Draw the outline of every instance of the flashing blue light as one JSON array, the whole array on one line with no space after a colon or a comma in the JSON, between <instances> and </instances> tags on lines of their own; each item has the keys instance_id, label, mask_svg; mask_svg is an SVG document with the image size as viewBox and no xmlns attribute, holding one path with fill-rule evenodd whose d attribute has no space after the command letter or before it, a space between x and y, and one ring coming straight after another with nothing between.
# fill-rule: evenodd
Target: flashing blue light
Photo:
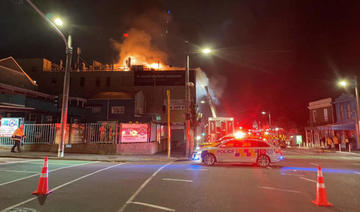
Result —
<instances>
[{"instance_id":1,"label":"flashing blue light","mask_svg":"<svg viewBox=\"0 0 360 212\"><path fill-rule=\"evenodd\" d=\"M280 156L280 160L283 160L284 158L284 156Z\"/></svg>"}]
</instances>

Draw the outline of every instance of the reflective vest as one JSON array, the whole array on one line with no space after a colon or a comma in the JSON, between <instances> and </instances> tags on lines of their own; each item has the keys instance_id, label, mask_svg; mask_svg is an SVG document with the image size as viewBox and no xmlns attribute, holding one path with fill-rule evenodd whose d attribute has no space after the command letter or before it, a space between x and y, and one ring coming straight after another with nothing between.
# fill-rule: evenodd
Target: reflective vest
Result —
<instances>
[{"instance_id":1,"label":"reflective vest","mask_svg":"<svg viewBox=\"0 0 360 212\"><path fill-rule=\"evenodd\" d=\"M13 139L16 140L20 141L21 139L24 135L24 130L20 128L17 128L14 132L12 136Z\"/></svg>"},{"instance_id":2,"label":"reflective vest","mask_svg":"<svg viewBox=\"0 0 360 212\"><path fill-rule=\"evenodd\" d=\"M335 135L333 138L334 144L339 144L338 139Z\"/></svg>"},{"instance_id":3,"label":"reflective vest","mask_svg":"<svg viewBox=\"0 0 360 212\"><path fill-rule=\"evenodd\" d=\"M330 145L332 144L332 140L329 136L327 139L327 144Z\"/></svg>"}]
</instances>

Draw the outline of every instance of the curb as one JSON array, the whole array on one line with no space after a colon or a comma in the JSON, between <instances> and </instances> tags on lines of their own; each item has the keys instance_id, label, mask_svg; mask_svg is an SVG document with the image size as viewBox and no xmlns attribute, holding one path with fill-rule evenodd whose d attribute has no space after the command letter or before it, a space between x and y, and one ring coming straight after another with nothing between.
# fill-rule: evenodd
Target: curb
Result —
<instances>
[{"instance_id":1,"label":"curb","mask_svg":"<svg viewBox=\"0 0 360 212\"><path fill-rule=\"evenodd\" d=\"M71 160L92 161L111 162L167 162L174 161L185 160L180 158L160 159L151 159L153 158L135 160L127 159L102 159L82 158L69 158L63 157L65 158L60 158L52 156L47 156L49 159L54 160ZM14 158L18 158L37 159L42 159L47 155L41 156L35 156L17 155L0 155L0 159L1 157Z\"/></svg>"}]
</instances>

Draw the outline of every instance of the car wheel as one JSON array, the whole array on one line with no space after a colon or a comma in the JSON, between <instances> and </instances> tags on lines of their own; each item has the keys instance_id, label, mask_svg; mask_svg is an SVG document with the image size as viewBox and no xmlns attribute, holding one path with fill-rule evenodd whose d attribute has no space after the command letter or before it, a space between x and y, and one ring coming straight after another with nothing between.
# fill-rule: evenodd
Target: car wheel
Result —
<instances>
[{"instance_id":1,"label":"car wheel","mask_svg":"<svg viewBox=\"0 0 360 212\"><path fill-rule=\"evenodd\" d=\"M266 168L267 167L270 165L270 158L268 156L264 155L260 155L257 160L257 165L260 167Z\"/></svg>"},{"instance_id":2,"label":"car wheel","mask_svg":"<svg viewBox=\"0 0 360 212\"><path fill-rule=\"evenodd\" d=\"M210 166L212 166L215 162L215 156L211 154L206 154L203 159L204 164Z\"/></svg>"}]
</instances>

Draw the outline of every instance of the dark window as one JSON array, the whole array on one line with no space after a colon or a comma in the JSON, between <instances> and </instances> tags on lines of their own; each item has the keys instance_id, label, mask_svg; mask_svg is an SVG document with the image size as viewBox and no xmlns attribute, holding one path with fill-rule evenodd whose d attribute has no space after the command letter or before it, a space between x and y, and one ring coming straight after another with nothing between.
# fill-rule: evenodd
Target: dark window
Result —
<instances>
[{"instance_id":1,"label":"dark window","mask_svg":"<svg viewBox=\"0 0 360 212\"><path fill-rule=\"evenodd\" d=\"M56 79L54 78L52 78L51 83L52 85L56 85Z\"/></svg>"},{"instance_id":2,"label":"dark window","mask_svg":"<svg viewBox=\"0 0 360 212\"><path fill-rule=\"evenodd\" d=\"M86 78L82 77L80 79L80 86L83 87L84 87L85 83L85 79Z\"/></svg>"},{"instance_id":3,"label":"dark window","mask_svg":"<svg viewBox=\"0 0 360 212\"><path fill-rule=\"evenodd\" d=\"M111 85L111 79L112 78L108 77L106 79L106 85L109 86Z\"/></svg>"},{"instance_id":4,"label":"dark window","mask_svg":"<svg viewBox=\"0 0 360 212\"><path fill-rule=\"evenodd\" d=\"M99 87L100 87L100 78L98 76L96 79L96 86Z\"/></svg>"}]
</instances>

